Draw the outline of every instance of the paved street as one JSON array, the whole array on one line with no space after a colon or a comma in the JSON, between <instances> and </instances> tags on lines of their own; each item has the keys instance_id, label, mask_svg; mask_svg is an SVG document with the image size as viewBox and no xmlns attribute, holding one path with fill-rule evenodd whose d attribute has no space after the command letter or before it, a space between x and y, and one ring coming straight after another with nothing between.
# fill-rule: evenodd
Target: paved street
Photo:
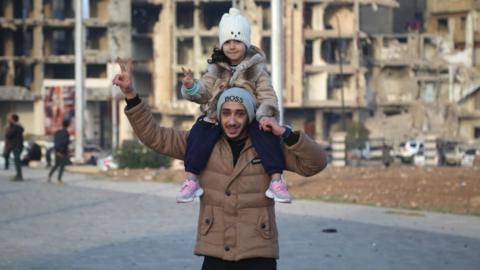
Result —
<instances>
[{"instance_id":1,"label":"paved street","mask_svg":"<svg viewBox=\"0 0 480 270\"><path fill-rule=\"evenodd\" d=\"M8 180L14 171L0 171L0 269L200 269L202 259L193 255L198 202L178 205L174 198L178 185L143 182L114 182L99 176L65 173L66 185L46 184L46 171L39 169L25 169L25 182L12 182ZM280 270L319 269L466 269L477 270L480 264L480 217L475 217L395 210L372 207L295 200L292 205L277 205L277 216L279 225L281 257L278 263Z\"/></svg>"}]
</instances>

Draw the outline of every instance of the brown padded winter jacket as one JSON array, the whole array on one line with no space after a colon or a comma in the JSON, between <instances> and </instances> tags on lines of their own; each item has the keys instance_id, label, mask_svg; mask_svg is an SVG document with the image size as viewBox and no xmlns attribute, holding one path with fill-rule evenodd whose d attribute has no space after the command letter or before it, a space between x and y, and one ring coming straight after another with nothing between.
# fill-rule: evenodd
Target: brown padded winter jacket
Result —
<instances>
[{"instance_id":1,"label":"brown padded winter jacket","mask_svg":"<svg viewBox=\"0 0 480 270\"><path fill-rule=\"evenodd\" d=\"M228 141L222 136L215 146L205 169L200 176L201 185L205 191L200 201L200 211L197 228L197 240L194 254L211 256L231 261L257 257L279 258L278 234L275 217L274 201L265 197L270 180L263 168L249 139L241 152L237 162L234 167L232 152ZM137 136L145 145L162 154L183 160L187 143L188 132L159 126L146 106L143 102L125 111L125 112ZM286 169L304 176L311 176L321 171L326 165L326 157L320 146L300 131L298 142L291 146L283 145Z\"/></svg>"}]
</instances>

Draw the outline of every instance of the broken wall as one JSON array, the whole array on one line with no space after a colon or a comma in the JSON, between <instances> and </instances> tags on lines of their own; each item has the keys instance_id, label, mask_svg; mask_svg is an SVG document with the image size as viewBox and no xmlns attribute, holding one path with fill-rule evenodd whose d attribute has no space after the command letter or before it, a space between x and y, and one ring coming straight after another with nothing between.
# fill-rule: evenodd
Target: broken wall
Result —
<instances>
[{"instance_id":1,"label":"broken wall","mask_svg":"<svg viewBox=\"0 0 480 270\"><path fill-rule=\"evenodd\" d=\"M414 75L410 68L404 67L385 67L375 73L373 80L373 86L375 90L377 104L390 103L399 103L412 101L415 97L414 93L417 92L417 85L414 79Z\"/></svg>"},{"instance_id":2,"label":"broken wall","mask_svg":"<svg viewBox=\"0 0 480 270\"><path fill-rule=\"evenodd\" d=\"M306 77L306 92L308 95L306 98L310 101L324 101L328 99L327 82L328 77L328 73L324 72L313 75L314 74L312 74Z\"/></svg>"},{"instance_id":3,"label":"broken wall","mask_svg":"<svg viewBox=\"0 0 480 270\"><path fill-rule=\"evenodd\" d=\"M443 0L425 0L427 1L427 5L429 12L434 13L442 13L446 11L453 13L457 12L461 12L467 10L478 8L480 8L480 2L479 4L477 0L451 0L447 1Z\"/></svg>"},{"instance_id":4,"label":"broken wall","mask_svg":"<svg viewBox=\"0 0 480 270\"><path fill-rule=\"evenodd\" d=\"M355 16L352 5L344 6L330 5L325 8L323 20L324 25L325 29L329 30L333 30L342 35L351 35L355 34L356 30L355 23ZM314 8L316 9L320 9L320 5Z\"/></svg>"}]
</instances>

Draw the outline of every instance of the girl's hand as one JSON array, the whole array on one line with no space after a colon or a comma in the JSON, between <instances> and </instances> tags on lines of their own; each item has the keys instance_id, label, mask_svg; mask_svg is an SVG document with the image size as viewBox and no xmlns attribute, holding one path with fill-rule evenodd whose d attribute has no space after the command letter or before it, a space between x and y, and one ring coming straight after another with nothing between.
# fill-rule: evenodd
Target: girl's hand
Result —
<instances>
[{"instance_id":1,"label":"girl's hand","mask_svg":"<svg viewBox=\"0 0 480 270\"><path fill-rule=\"evenodd\" d=\"M192 71L190 69L186 69L183 67L182 66L182 70L184 77L182 79L182 83L185 88L190 88L192 87L194 82L193 75Z\"/></svg>"},{"instance_id":2,"label":"girl's hand","mask_svg":"<svg viewBox=\"0 0 480 270\"><path fill-rule=\"evenodd\" d=\"M285 131L285 127L281 126L274 117L264 117L260 120L259 125L260 130L262 130L266 132L271 132L275 135L277 136L281 136Z\"/></svg>"},{"instance_id":3,"label":"girl's hand","mask_svg":"<svg viewBox=\"0 0 480 270\"><path fill-rule=\"evenodd\" d=\"M116 74L113 80L112 79L112 84L119 87L121 90L123 94L127 99L131 99L135 97L137 94L135 90L133 89L132 70L132 59L130 58L129 57L126 68L125 63L121 58L118 57L116 61L120 67L121 70L120 73Z\"/></svg>"}]
</instances>

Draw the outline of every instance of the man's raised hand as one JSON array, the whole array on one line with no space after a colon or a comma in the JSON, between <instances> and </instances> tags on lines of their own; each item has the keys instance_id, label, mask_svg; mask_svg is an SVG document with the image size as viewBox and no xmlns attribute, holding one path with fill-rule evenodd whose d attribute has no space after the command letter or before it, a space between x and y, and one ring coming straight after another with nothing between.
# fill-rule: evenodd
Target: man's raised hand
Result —
<instances>
[{"instance_id":1,"label":"man's raised hand","mask_svg":"<svg viewBox=\"0 0 480 270\"><path fill-rule=\"evenodd\" d=\"M120 67L121 70L120 73L116 74L113 80L112 79L112 84L118 86L121 90L125 97L128 99L134 98L137 94L135 90L133 89L132 74L132 59L130 58L128 59L127 66L125 66L125 64L124 60L119 57L117 57L116 62Z\"/></svg>"}]
</instances>

